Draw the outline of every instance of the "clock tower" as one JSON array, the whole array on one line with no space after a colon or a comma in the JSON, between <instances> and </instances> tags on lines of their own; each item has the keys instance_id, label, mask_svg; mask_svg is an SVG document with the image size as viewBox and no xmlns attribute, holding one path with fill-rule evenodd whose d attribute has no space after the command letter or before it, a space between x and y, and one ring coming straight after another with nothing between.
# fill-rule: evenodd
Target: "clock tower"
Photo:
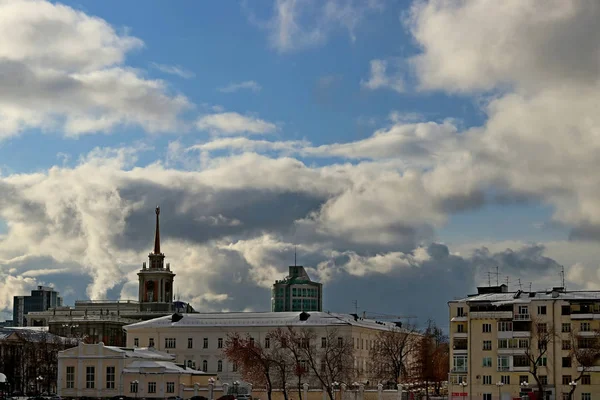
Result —
<instances>
[{"instance_id":1,"label":"clock tower","mask_svg":"<svg viewBox=\"0 0 600 400\"><path fill-rule=\"evenodd\" d=\"M173 282L175 275L171 270L169 263L164 263L165 256L160 250L160 234L159 223L160 207L157 206L155 211L156 215L156 225L155 232L154 249L149 255L149 260L148 265L144 262L141 269L138 273L139 281L139 295L140 311L172 312L173 308Z\"/></svg>"}]
</instances>

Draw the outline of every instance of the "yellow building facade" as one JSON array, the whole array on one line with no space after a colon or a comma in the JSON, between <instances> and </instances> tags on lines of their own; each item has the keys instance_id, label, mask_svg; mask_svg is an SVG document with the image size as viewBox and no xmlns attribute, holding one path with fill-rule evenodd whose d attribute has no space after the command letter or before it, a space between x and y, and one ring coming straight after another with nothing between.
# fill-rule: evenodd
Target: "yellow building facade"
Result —
<instances>
[{"instance_id":1,"label":"yellow building facade","mask_svg":"<svg viewBox=\"0 0 600 400\"><path fill-rule=\"evenodd\" d=\"M538 392L538 386L533 374L533 360L537 361L536 374L543 385L545 399L568 400L570 391L574 387L573 400L587 400L600 399L600 361L583 366L575 355L576 351L597 351L600 328L600 292L567 292L562 287L540 292L508 291L506 285L487 287L479 287L477 295L449 302L450 326L450 363L449 392L456 399L505 400L527 396L531 392Z\"/></svg>"}]
</instances>

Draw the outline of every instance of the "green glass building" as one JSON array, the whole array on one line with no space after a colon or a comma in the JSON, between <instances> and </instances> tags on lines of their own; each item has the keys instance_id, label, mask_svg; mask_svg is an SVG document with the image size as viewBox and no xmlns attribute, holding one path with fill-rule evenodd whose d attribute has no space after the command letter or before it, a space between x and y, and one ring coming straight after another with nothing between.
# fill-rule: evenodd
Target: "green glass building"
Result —
<instances>
[{"instance_id":1,"label":"green glass building","mask_svg":"<svg viewBox=\"0 0 600 400\"><path fill-rule=\"evenodd\" d=\"M272 312L299 311L322 311L322 284L311 280L303 266L289 266L289 274L285 279L276 281L272 289Z\"/></svg>"}]
</instances>

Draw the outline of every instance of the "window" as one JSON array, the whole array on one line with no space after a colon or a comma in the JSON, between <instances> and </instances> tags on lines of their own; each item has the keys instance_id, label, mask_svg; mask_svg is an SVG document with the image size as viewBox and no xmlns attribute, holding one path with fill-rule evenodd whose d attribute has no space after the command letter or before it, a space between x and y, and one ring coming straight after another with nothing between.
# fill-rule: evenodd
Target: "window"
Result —
<instances>
[{"instance_id":1,"label":"window","mask_svg":"<svg viewBox=\"0 0 600 400\"><path fill-rule=\"evenodd\" d=\"M457 333L464 333L464 324L458 324L457 327Z\"/></svg>"},{"instance_id":2,"label":"window","mask_svg":"<svg viewBox=\"0 0 600 400\"><path fill-rule=\"evenodd\" d=\"M207 372L208 368L208 364L207 360L203 360L202 365L202 371Z\"/></svg>"},{"instance_id":3,"label":"window","mask_svg":"<svg viewBox=\"0 0 600 400\"><path fill-rule=\"evenodd\" d=\"M488 350L492 350L492 341L490 340L484 340L483 343L483 350L490 351Z\"/></svg>"},{"instance_id":4,"label":"window","mask_svg":"<svg viewBox=\"0 0 600 400\"><path fill-rule=\"evenodd\" d=\"M513 326L512 321L502 321L498 322L498 331L513 331Z\"/></svg>"},{"instance_id":5,"label":"window","mask_svg":"<svg viewBox=\"0 0 600 400\"><path fill-rule=\"evenodd\" d=\"M342 337L338 337L338 346L343 346L343 339Z\"/></svg>"},{"instance_id":6,"label":"window","mask_svg":"<svg viewBox=\"0 0 600 400\"><path fill-rule=\"evenodd\" d=\"M548 385L548 382L547 375L540 375L539 378L542 385Z\"/></svg>"},{"instance_id":7,"label":"window","mask_svg":"<svg viewBox=\"0 0 600 400\"><path fill-rule=\"evenodd\" d=\"M267 337L265 339L265 348L270 348L270 339L271 338Z\"/></svg>"},{"instance_id":8,"label":"window","mask_svg":"<svg viewBox=\"0 0 600 400\"><path fill-rule=\"evenodd\" d=\"M510 375L501 375L501 382L506 385L510 385Z\"/></svg>"},{"instance_id":9,"label":"window","mask_svg":"<svg viewBox=\"0 0 600 400\"><path fill-rule=\"evenodd\" d=\"M570 315L570 305L563 305L561 308L561 314L564 315Z\"/></svg>"},{"instance_id":10,"label":"window","mask_svg":"<svg viewBox=\"0 0 600 400\"><path fill-rule=\"evenodd\" d=\"M89 389L94 389L95 385L95 367L93 366L87 366L86 369L86 388Z\"/></svg>"},{"instance_id":11,"label":"window","mask_svg":"<svg viewBox=\"0 0 600 400\"><path fill-rule=\"evenodd\" d=\"M543 350L547 349L547 341L543 339L542 340L538 340L538 348L539 350Z\"/></svg>"},{"instance_id":12,"label":"window","mask_svg":"<svg viewBox=\"0 0 600 400\"><path fill-rule=\"evenodd\" d=\"M497 362L498 360L498 365L497 369L500 371L508 371L509 369L510 364L510 360L509 356L498 356Z\"/></svg>"},{"instance_id":13,"label":"window","mask_svg":"<svg viewBox=\"0 0 600 400\"><path fill-rule=\"evenodd\" d=\"M462 307L457 307L457 317L463 317L464 315L464 308Z\"/></svg>"},{"instance_id":14,"label":"window","mask_svg":"<svg viewBox=\"0 0 600 400\"><path fill-rule=\"evenodd\" d=\"M174 393L175 391L175 383L173 382L167 382L166 389L167 393Z\"/></svg>"},{"instance_id":15,"label":"window","mask_svg":"<svg viewBox=\"0 0 600 400\"><path fill-rule=\"evenodd\" d=\"M545 323L538 323L537 325L537 329L539 333L547 333L547 324Z\"/></svg>"},{"instance_id":16,"label":"window","mask_svg":"<svg viewBox=\"0 0 600 400\"><path fill-rule=\"evenodd\" d=\"M515 355L513 358L513 366L516 367L529 367L530 365L530 361L528 357L527 356L519 355Z\"/></svg>"},{"instance_id":17,"label":"window","mask_svg":"<svg viewBox=\"0 0 600 400\"><path fill-rule=\"evenodd\" d=\"M109 389L114 389L115 387L115 367L113 366L107 366L106 369L106 388Z\"/></svg>"},{"instance_id":18,"label":"window","mask_svg":"<svg viewBox=\"0 0 600 400\"><path fill-rule=\"evenodd\" d=\"M148 382L148 393L156 393L156 382Z\"/></svg>"},{"instance_id":19,"label":"window","mask_svg":"<svg viewBox=\"0 0 600 400\"><path fill-rule=\"evenodd\" d=\"M206 349L208 348L208 338L203 338L203 348Z\"/></svg>"},{"instance_id":20,"label":"window","mask_svg":"<svg viewBox=\"0 0 600 400\"><path fill-rule=\"evenodd\" d=\"M490 333L492 325L489 323L485 323L483 324L482 325L482 332L485 333Z\"/></svg>"},{"instance_id":21,"label":"window","mask_svg":"<svg viewBox=\"0 0 600 400\"><path fill-rule=\"evenodd\" d=\"M483 393L482 398L482 400L492 400L492 394L490 393Z\"/></svg>"},{"instance_id":22,"label":"window","mask_svg":"<svg viewBox=\"0 0 600 400\"><path fill-rule=\"evenodd\" d=\"M521 349L528 348L529 348L529 339L519 339L518 342L518 348L523 348Z\"/></svg>"},{"instance_id":23,"label":"window","mask_svg":"<svg viewBox=\"0 0 600 400\"><path fill-rule=\"evenodd\" d=\"M547 312L547 306L538 306L537 308L538 312L536 312L540 315L545 315Z\"/></svg>"},{"instance_id":24,"label":"window","mask_svg":"<svg viewBox=\"0 0 600 400\"><path fill-rule=\"evenodd\" d=\"M547 367L547 357L545 356L541 357L537 360L538 367L539 366Z\"/></svg>"},{"instance_id":25,"label":"window","mask_svg":"<svg viewBox=\"0 0 600 400\"><path fill-rule=\"evenodd\" d=\"M570 340L562 340L562 350L570 350L571 348L571 344Z\"/></svg>"},{"instance_id":26,"label":"window","mask_svg":"<svg viewBox=\"0 0 600 400\"><path fill-rule=\"evenodd\" d=\"M584 385L590 385L591 383L591 379L590 375L583 375L581 378L581 384Z\"/></svg>"},{"instance_id":27,"label":"window","mask_svg":"<svg viewBox=\"0 0 600 400\"><path fill-rule=\"evenodd\" d=\"M188 338L188 347L189 349L193 348L193 338Z\"/></svg>"},{"instance_id":28,"label":"window","mask_svg":"<svg viewBox=\"0 0 600 400\"><path fill-rule=\"evenodd\" d=\"M457 355L453 356L453 370L457 372L466 372L467 370L467 356L465 355Z\"/></svg>"},{"instance_id":29,"label":"window","mask_svg":"<svg viewBox=\"0 0 600 400\"><path fill-rule=\"evenodd\" d=\"M518 314L523 315L527 315L529 314L528 307L529 306L525 306L521 305L519 306L518 307Z\"/></svg>"},{"instance_id":30,"label":"window","mask_svg":"<svg viewBox=\"0 0 600 400\"><path fill-rule=\"evenodd\" d=\"M562 323L562 327L561 331L564 333L568 333L571 332L571 324L569 323Z\"/></svg>"},{"instance_id":31,"label":"window","mask_svg":"<svg viewBox=\"0 0 600 400\"><path fill-rule=\"evenodd\" d=\"M134 338L134 347L139 347L139 338Z\"/></svg>"},{"instance_id":32,"label":"window","mask_svg":"<svg viewBox=\"0 0 600 400\"><path fill-rule=\"evenodd\" d=\"M222 372L223 364L222 360L218 360L217 367L217 372Z\"/></svg>"},{"instance_id":33,"label":"window","mask_svg":"<svg viewBox=\"0 0 600 400\"><path fill-rule=\"evenodd\" d=\"M327 346L327 339L326 337L322 337L321 340L321 348L326 348Z\"/></svg>"},{"instance_id":34,"label":"window","mask_svg":"<svg viewBox=\"0 0 600 400\"><path fill-rule=\"evenodd\" d=\"M232 366L232 372L237 372L238 368L237 363L234 362Z\"/></svg>"},{"instance_id":35,"label":"window","mask_svg":"<svg viewBox=\"0 0 600 400\"><path fill-rule=\"evenodd\" d=\"M485 385L491 385L492 383L492 376L490 375L483 375L482 384Z\"/></svg>"},{"instance_id":36,"label":"window","mask_svg":"<svg viewBox=\"0 0 600 400\"><path fill-rule=\"evenodd\" d=\"M581 396L581 400L591 400L591 393L582 393Z\"/></svg>"},{"instance_id":37,"label":"window","mask_svg":"<svg viewBox=\"0 0 600 400\"><path fill-rule=\"evenodd\" d=\"M519 384L528 383L528 375L520 375L519 378Z\"/></svg>"},{"instance_id":38,"label":"window","mask_svg":"<svg viewBox=\"0 0 600 400\"><path fill-rule=\"evenodd\" d=\"M148 347L154 347L155 345L154 338L149 338L149 342Z\"/></svg>"},{"instance_id":39,"label":"window","mask_svg":"<svg viewBox=\"0 0 600 400\"><path fill-rule=\"evenodd\" d=\"M67 366L66 369L66 388L69 389L73 389L74 387L75 373L75 367L73 366Z\"/></svg>"},{"instance_id":40,"label":"window","mask_svg":"<svg viewBox=\"0 0 600 400\"><path fill-rule=\"evenodd\" d=\"M165 338L165 348L168 349L172 349L176 348L176 339L174 338Z\"/></svg>"},{"instance_id":41,"label":"window","mask_svg":"<svg viewBox=\"0 0 600 400\"><path fill-rule=\"evenodd\" d=\"M310 346L309 338L301 338L300 347L303 349L308 349ZM340 345L341 347L341 342Z\"/></svg>"},{"instance_id":42,"label":"window","mask_svg":"<svg viewBox=\"0 0 600 400\"><path fill-rule=\"evenodd\" d=\"M572 381L571 376L572 375L563 375L562 378L562 383L563 385L567 385Z\"/></svg>"},{"instance_id":43,"label":"window","mask_svg":"<svg viewBox=\"0 0 600 400\"><path fill-rule=\"evenodd\" d=\"M138 391L138 382L136 381L132 382L130 382L130 392L133 393L137 393Z\"/></svg>"},{"instance_id":44,"label":"window","mask_svg":"<svg viewBox=\"0 0 600 400\"><path fill-rule=\"evenodd\" d=\"M483 357L483 361L482 366L485 367L492 367L492 357Z\"/></svg>"},{"instance_id":45,"label":"window","mask_svg":"<svg viewBox=\"0 0 600 400\"><path fill-rule=\"evenodd\" d=\"M585 332L589 332L591 330L590 327L590 323L588 322L581 322L580 325L580 331Z\"/></svg>"},{"instance_id":46,"label":"window","mask_svg":"<svg viewBox=\"0 0 600 400\"><path fill-rule=\"evenodd\" d=\"M218 348L223 348L223 338L218 338Z\"/></svg>"},{"instance_id":47,"label":"window","mask_svg":"<svg viewBox=\"0 0 600 400\"><path fill-rule=\"evenodd\" d=\"M571 357L562 357L562 367L565 368L570 368L572 364L571 359Z\"/></svg>"},{"instance_id":48,"label":"window","mask_svg":"<svg viewBox=\"0 0 600 400\"><path fill-rule=\"evenodd\" d=\"M562 399L565 400L571 400L570 397L569 393L567 392L563 392L562 395Z\"/></svg>"}]
</instances>

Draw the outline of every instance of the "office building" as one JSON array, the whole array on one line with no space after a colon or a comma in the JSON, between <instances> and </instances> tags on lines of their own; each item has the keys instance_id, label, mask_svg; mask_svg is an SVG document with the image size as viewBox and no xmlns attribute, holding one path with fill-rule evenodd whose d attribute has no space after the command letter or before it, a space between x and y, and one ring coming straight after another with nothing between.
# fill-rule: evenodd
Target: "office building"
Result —
<instances>
[{"instance_id":1,"label":"office building","mask_svg":"<svg viewBox=\"0 0 600 400\"><path fill-rule=\"evenodd\" d=\"M53 287L38 286L36 290L32 290L30 296L14 296L13 309L13 322L14 326L27 326L26 317L27 313L36 311L39 312L45 311L51 308L62 306L62 299L57 291L55 291Z\"/></svg>"},{"instance_id":2,"label":"office building","mask_svg":"<svg viewBox=\"0 0 600 400\"><path fill-rule=\"evenodd\" d=\"M285 279L276 281L272 288L271 308L273 312L306 311L306 312L317 311L322 311L323 293L323 288L322 284L311 280L303 266L289 266L289 274Z\"/></svg>"}]
</instances>

